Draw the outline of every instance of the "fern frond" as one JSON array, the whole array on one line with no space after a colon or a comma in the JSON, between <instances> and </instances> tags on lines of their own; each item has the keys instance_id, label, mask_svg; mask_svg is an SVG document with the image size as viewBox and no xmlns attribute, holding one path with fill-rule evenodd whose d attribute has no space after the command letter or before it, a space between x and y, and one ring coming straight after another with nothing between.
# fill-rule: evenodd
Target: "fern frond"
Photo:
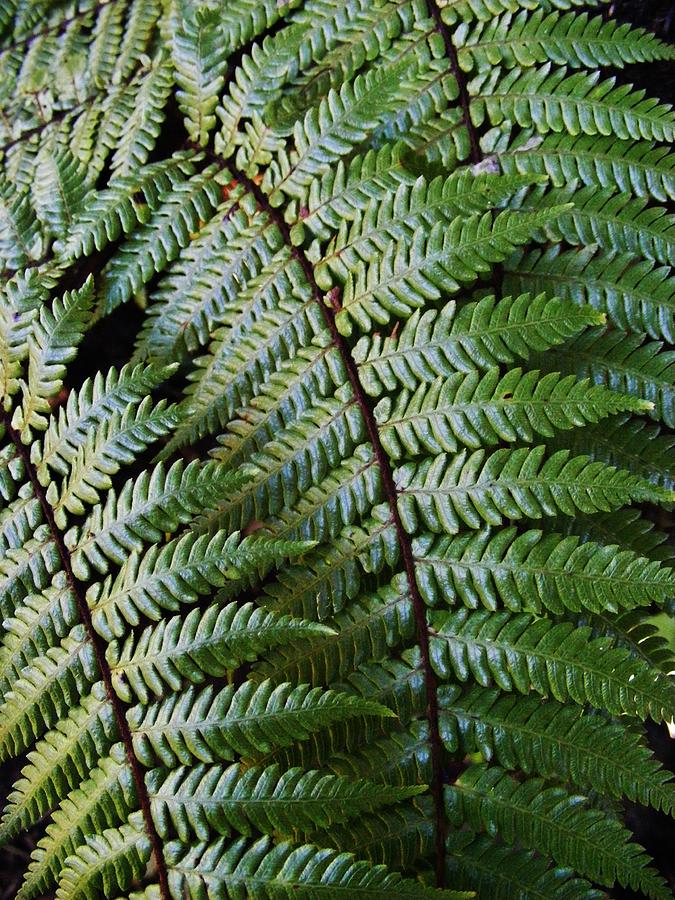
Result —
<instances>
[{"instance_id":1,"label":"fern frond","mask_svg":"<svg viewBox=\"0 0 675 900\"><path fill-rule=\"evenodd\" d=\"M392 459L429 453L454 452L462 445L473 449L497 444L501 441L533 441L536 435L550 436L558 429L570 429L625 410L640 412L650 408L650 404L625 395L611 393L587 381L577 381L573 376L561 377L556 372L543 376L536 370L513 369L503 376L498 369L488 369L485 374L456 375L419 386L415 392L401 391L394 403L389 397L381 400L375 408L382 444Z\"/></svg>"},{"instance_id":2,"label":"fern frond","mask_svg":"<svg viewBox=\"0 0 675 900\"><path fill-rule=\"evenodd\" d=\"M355 716L392 716L391 711L379 704L348 694L301 685L282 684L275 686L267 680L257 685L246 683L238 689L227 687L216 693L210 686L197 693L192 688L146 707L134 707L129 714L135 751L139 759L149 766L159 763L173 768L180 763L189 765L196 759L205 762L234 759L236 753L253 758L275 747L282 747L307 737L314 731L334 722L340 722Z\"/></svg>"},{"instance_id":3,"label":"fern frond","mask_svg":"<svg viewBox=\"0 0 675 900\"><path fill-rule=\"evenodd\" d=\"M128 888L145 873L151 854L151 843L143 827L143 819L140 812L130 814L129 821L118 828L107 829L87 838L86 842L67 858L60 876L56 899L61 900L85 900L101 890L108 893L113 885L122 890Z\"/></svg>"},{"instance_id":4,"label":"fern frond","mask_svg":"<svg viewBox=\"0 0 675 900\"><path fill-rule=\"evenodd\" d=\"M46 833L40 840L32 855L32 859L16 900L31 900L56 882L67 858L83 845L88 834L112 827L120 820L126 820L137 804L137 796L123 747L119 744L112 747L108 756L103 756L98 766L89 773L83 772L81 778L87 773L91 776L80 782L81 786L69 793L54 812Z\"/></svg>"},{"instance_id":5,"label":"fern frond","mask_svg":"<svg viewBox=\"0 0 675 900\"><path fill-rule=\"evenodd\" d=\"M575 371L579 378L589 377L597 384L603 384L614 390L630 393L654 404L649 415L671 427L675 425L673 394L673 374L675 370L675 353L671 350L662 351L662 343L646 341L643 335L596 329L590 329L582 335L542 358L548 360L546 368L550 367L558 371Z\"/></svg>"},{"instance_id":6,"label":"fern frond","mask_svg":"<svg viewBox=\"0 0 675 900\"><path fill-rule=\"evenodd\" d=\"M104 270L102 288L103 311L109 312L135 295L146 281L162 269L189 243L191 234L197 230L200 221L210 218L216 208L219 197L218 167L214 165L194 176L189 181L177 183L168 194L163 195L161 204L145 225L128 239Z\"/></svg>"},{"instance_id":7,"label":"fern frond","mask_svg":"<svg viewBox=\"0 0 675 900\"><path fill-rule=\"evenodd\" d=\"M216 124L215 110L224 82L228 46L223 41L220 27L220 17L217 10L206 7L194 9L188 4L177 2L171 21L171 48L176 81L179 88L177 98L190 140L199 146L204 146L208 141L209 133Z\"/></svg>"},{"instance_id":8,"label":"fern frond","mask_svg":"<svg viewBox=\"0 0 675 900\"><path fill-rule=\"evenodd\" d=\"M617 87L613 77L600 82L600 73L579 72L568 76L566 68L554 68L548 63L538 68L514 69L505 73L497 69L475 78L471 85L472 100L471 111L473 123L479 128L487 118L493 126L509 119L526 128L534 127L539 133L567 131L572 134L613 135L623 140L642 139L670 142L675 135L675 115L670 107L646 96L644 92L623 84Z\"/></svg>"},{"instance_id":9,"label":"fern frond","mask_svg":"<svg viewBox=\"0 0 675 900\"><path fill-rule=\"evenodd\" d=\"M299 769L282 770L277 766L244 768L238 764L226 768L222 766L198 766L191 769L153 770L148 777L148 787L160 836L167 838L174 832L185 844L195 837L199 840L207 840L214 834L227 835L234 831L247 835L255 829L265 834L292 834L295 829L310 830L316 827L327 828L362 814L423 792L425 787L389 787L362 780L353 781L333 775Z\"/></svg>"},{"instance_id":10,"label":"fern frond","mask_svg":"<svg viewBox=\"0 0 675 900\"><path fill-rule=\"evenodd\" d=\"M498 450L486 458L483 450L468 454L464 451L451 458L443 454L419 463L407 463L397 469L394 476L400 493L398 506L403 525L409 533L415 533L420 526L436 533L455 534L461 530L461 523L471 528L479 528L483 524L500 525L505 518L516 519L525 517L536 519L561 512L573 516L577 511L592 513L617 508L635 500L670 501L670 494L631 474L593 461L584 456L572 457L568 451L560 451L545 459L545 447Z\"/></svg>"},{"instance_id":11,"label":"fern frond","mask_svg":"<svg viewBox=\"0 0 675 900\"><path fill-rule=\"evenodd\" d=\"M589 17L587 13L548 13L540 9L533 12L524 10L515 15L508 13L475 26L462 25L458 27L456 35L459 64L469 72L474 66L480 70L486 70L498 65L527 67L549 61L558 65L593 68L608 66L622 68L625 64L673 58L673 48L642 29L634 29L628 24L605 20L602 16Z\"/></svg>"},{"instance_id":12,"label":"fern frond","mask_svg":"<svg viewBox=\"0 0 675 900\"><path fill-rule=\"evenodd\" d=\"M675 284L668 267L658 267L650 260L637 260L629 254L608 254L593 245L579 250L561 251L558 244L545 251L532 251L524 255L517 254L505 263L505 285L515 293L526 290L550 292L569 302L577 304L587 303L606 315L613 324L622 329L646 333L653 338L675 339Z\"/></svg>"},{"instance_id":13,"label":"fern frond","mask_svg":"<svg viewBox=\"0 0 675 900\"><path fill-rule=\"evenodd\" d=\"M169 160L147 164L131 175L118 176L106 190L90 192L83 200L83 207L69 231L67 240L57 247L63 259L76 259L91 253L94 249L101 250L108 243L133 230L137 224L147 224L151 214L159 208L163 198L185 179L194 175L193 157L189 154L179 154Z\"/></svg>"},{"instance_id":14,"label":"fern frond","mask_svg":"<svg viewBox=\"0 0 675 900\"><path fill-rule=\"evenodd\" d=\"M617 612L621 609L666 602L673 590L673 572L654 561L612 544L604 545L589 541L582 543L576 535L566 537L553 533L546 534L533 530L518 534L514 527L495 532L488 529L451 538L419 537L414 545L417 562L419 588L427 603L434 606L458 600L469 608L485 607L494 611L502 606L517 612L522 610L541 613L543 607L561 615L566 610L579 611L584 608L599 612Z\"/></svg>"},{"instance_id":15,"label":"fern frond","mask_svg":"<svg viewBox=\"0 0 675 900\"><path fill-rule=\"evenodd\" d=\"M499 129L486 137L486 150L494 152L505 174L546 174L554 186L560 188L576 180L588 186L614 187L625 193L665 202L675 194L675 175L672 153L655 143L618 141L614 138L560 133L538 138L530 130L512 139L502 148L499 141Z\"/></svg>"},{"instance_id":16,"label":"fern frond","mask_svg":"<svg viewBox=\"0 0 675 900\"><path fill-rule=\"evenodd\" d=\"M360 331L371 331L374 323L387 324L393 316L405 317L441 295L441 291L452 292L459 290L462 284L470 283L494 264L507 258L516 247L530 239L534 230L548 218L545 213L519 214L506 210L493 217L490 213L454 219L448 224L439 222L428 231L419 228L407 242L390 242L379 260L369 265L359 264L346 282L340 311L336 317L336 325L342 334L349 336L356 326ZM551 208L551 218L561 211Z\"/></svg>"},{"instance_id":17,"label":"fern frond","mask_svg":"<svg viewBox=\"0 0 675 900\"><path fill-rule=\"evenodd\" d=\"M186 465L180 459L168 468L162 463L126 482L117 493L109 491L105 503L95 506L83 526L74 526L65 534L65 544L71 552L71 565L77 577L87 581L93 569L104 575L112 564L122 565L132 552L140 552L146 543L159 541L163 535L171 534L223 500L229 494L241 488L251 477L244 471L231 471L215 462L203 464L195 461Z\"/></svg>"},{"instance_id":18,"label":"fern frond","mask_svg":"<svg viewBox=\"0 0 675 900\"><path fill-rule=\"evenodd\" d=\"M486 835L476 835L468 831L455 831L448 837L446 870L450 880L459 887L474 887L496 900L511 900L515 891L520 891L524 897L551 900L600 900L605 894L582 879L575 877L568 867L547 867L546 862L532 851L527 851L500 844Z\"/></svg>"},{"instance_id":19,"label":"fern frond","mask_svg":"<svg viewBox=\"0 0 675 900\"><path fill-rule=\"evenodd\" d=\"M213 844L186 846L177 842L169 845L167 852L171 867L173 888L177 893L200 890L206 885L228 885L228 891L237 890L242 897L255 891L260 897L334 896L336 891L345 891L355 898L409 898L413 900L466 900L466 895L452 891L429 888L418 881L405 879L390 873L385 869L354 858L351 854L319 849L311 845L295 846L284 842L274 845L264 838L249 846L242 840L228 846L223 838Z\"/></svg>"},{"instance_id":20,"label":"fern frond","mask_svg":"<svg viewBox=\"0 0 675 900\"><path fill-rule=\"evenodd\" d=\"M287 616L279 616L249 604L230 603L224 606L212 605L203 610L193 609L186 616L163 620L157 626L147 628L135 638L130 635L122 645L114 641L108 646L107 655L115 688L129 702L134 694L141 702L147 702L151 696L161 697L168 689L179 690L184 682L201 683L209 676L221 677L242 663L254 661L262 651L280 644L333 633L328 627Z\"/></svg>"},{"instance_id":21,"label":"fern frond","mask_svg":"<svg viewBox=\"0 0 675 900\"><path fill-rule=\"evenodd\" d=\"M516 696L474 686L463 694L455 687L442 688L439 696L443 739L449 750L467 753L480 752L487 762L496 761L500 766L573 784L586 791L598 791L620 798L624 796L635 802L672 812L675 805L675 785L669 782L669 773L661 767L639 736L617 722L608 722L595 714L532 697L522 700ZM536 734L536 753L529 740Z\"/></svg>"},{"instance_id":22,"label":"fern frond","mask_svg":"<svg viewBox=\"0 0 675 900\"><path fill-rule=\"evenodd\" d=\"M588 307L575 310L541 293L536 296L528 294L505 298L486 297L475 303L464 304L458 308L452 301L439 310L415 311L398 332L384 338L377 334L360 339L353 350L364 388L369 395L376 396L401 386L414 391L420 383L431 383L439 376L450 376L457 372L484 370L522 358L527 359L533 350L545 350L558 345L598 320L598 314Z\"/></svg>"},{"instance_id":23,"label":"fern frond","mask_svg":"<svg viewBox=\"0 0 675 900\"><path fill-rule=\"evenodd\" d=\"M51 307L42 305L29 341L27 380L20 383L23 397L22 405L15 410L12 423L25 443L29 442L33 429L43 431L49 423L45 414L50 410L49 399L59 392L62 386L66 363L72 359L90 321L90 312L93 300L93 281L90 277L80 290L66 292L63 297L54 301Z\"/></svg>"},{"instance_id":24,"label":"fern frond","mask_svg":"<svg viewBox=\"0 0 675 900\"><path fill-rule=\"evenodd\" d=\"M437 613L432 617L435 633L431 642L432 664L442 678L454 676L465 682L470 675L484 688L495 682L503 691L515 690L525 694L533 691L544 697L552 697L562 703L570 700L582 706L589 704L598 709L606 709L615 715L627 714L642 718L650 715L657 720L670 715L673 699L673 686L660 673L633 659L626 650L614 647L611 638L590 639L590 628L576 628L569 623L555 623L545 619L536 619L526 614L460 610L453 613Z\"/></svg>"},{"instance_id":25,"label":"fern frond","mask_svg":"<svg viewBox=\"0 0 675 900\"><path fill-rule=\"evenodd\" d=\"M597 810L585 809L580 805L584 798L569 794L561 787L547 787L540 779L531 779L519 784L497 767L486 768L475 766L468 769L446 793L446 805L451 819L465 821L476 830L490 829L497 821L507 843L519 843L528 849L545 849L559 865L570 866L595 881L611 887L615 882L642 890L651 898L666 898L669 892L664 880L648 867L648 857L630 838L630 833L615 820L605 816Z\"/></svg>"}]
</instances>

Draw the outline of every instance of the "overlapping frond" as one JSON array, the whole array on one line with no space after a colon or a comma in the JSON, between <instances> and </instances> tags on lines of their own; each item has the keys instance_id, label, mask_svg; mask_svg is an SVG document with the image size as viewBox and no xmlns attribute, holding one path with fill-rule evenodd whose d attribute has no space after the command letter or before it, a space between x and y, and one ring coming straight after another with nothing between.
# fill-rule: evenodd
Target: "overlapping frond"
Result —
<instances>
[{"instance_id":1,"label":"overlapping frond","mask_svg":"<svg viewBox=\"0 0 675 900\"><path fill-rule=\"evenodd\" d=\"M674 110L632 84L631 64L672 65L674 50L655 35L619 21L606 0L81 0L9 0L0 12L0 758L21 760L0 821L1 844L37 835L17 898L168 900L172 897L391 897L592 900L620 885L661 900L668 890L623 822L623 800L674 814L673 780L651 752L642 722L672 720L674 655L662 622L673 610L673 558L664 536L673 504L673 160Z\"/></svg>"}]
</instances>

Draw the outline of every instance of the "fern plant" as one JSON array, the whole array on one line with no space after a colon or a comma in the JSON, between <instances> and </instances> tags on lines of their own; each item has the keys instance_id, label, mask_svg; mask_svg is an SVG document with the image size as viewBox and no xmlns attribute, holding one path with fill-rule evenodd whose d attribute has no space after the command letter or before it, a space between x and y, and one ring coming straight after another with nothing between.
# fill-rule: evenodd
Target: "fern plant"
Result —
<instances>
[{"instance_id":1,"label":"fern plant","mask_svg":"<svg viewBox=\"0 0 675 900\"><path fill-rule=\"evenodd\" d=\"M673 111L616 73L633 63L673 59L673 49L642 30L614 22L602 1L550 0L9 0L0 11L0 240L1 546L0 755L21 765L0 824L1 841L42 826L17 897L97 898L362 897L600 898L618 885L661 900L671 891L622 820L623 799L673 814L674 785L646 744L643 722L673 719L672 651L650 624L656 610L670 609L673 585L668 549L649 515L673 502L673 220ZM80 378L69 366L92 324L126 316L125 303L141 307L143 321L126 364Z\"/></svg>"}]
</instances>

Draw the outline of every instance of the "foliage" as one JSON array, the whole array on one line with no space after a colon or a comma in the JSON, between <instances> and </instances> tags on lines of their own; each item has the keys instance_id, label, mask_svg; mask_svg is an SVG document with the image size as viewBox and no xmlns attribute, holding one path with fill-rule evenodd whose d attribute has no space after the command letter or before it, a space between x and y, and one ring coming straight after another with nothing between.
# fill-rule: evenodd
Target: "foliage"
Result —
<instances>
[{"instance_id":1,"label":"foliage","mask_svg":"<svg viewBox=\"0 0 675 900\"><path fill-rule=\"evenodd\" d=\"M673 576L663 536L649 518L674 500L672 456L675 283L673 279L674 112L629 83L631 63L673 59L673 48L608 16L601 0L198 0L13 0L0 8L0 462L1 760L22 760L1 821L0 841L41 828L17 897L80 898L290 897L597 898L617 884L665 900L670 890L622 819L623 798L673 814L674 785L648 748L643 722L673 718L672 650L651 623L671 610ZM143 320L132 347L100 347L109 321L129 323L132 303ZM82 346L104 358L99 373L72 362Z\"/></svg>"}]
</instances>

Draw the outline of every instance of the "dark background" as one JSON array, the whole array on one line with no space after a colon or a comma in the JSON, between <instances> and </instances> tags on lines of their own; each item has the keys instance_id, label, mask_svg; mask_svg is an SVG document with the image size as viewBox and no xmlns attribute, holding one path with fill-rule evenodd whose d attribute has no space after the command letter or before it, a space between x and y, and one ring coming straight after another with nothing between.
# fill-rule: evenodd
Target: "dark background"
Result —
<instances>
[{"instance_id":1,"label":"dark background","mask_svg":"<svg viewBox=\"0 0 675 900\"><path fill-rule=\"evenodd\" d=\"M675 821L670 817L633 804L626 804L626 821L638 839L652 855L661 871L675 888ZM123 364L127 358L106 358L114 355L111 348L131 348L140 318L138 310L126 306L104 322L103 329L94 329L83 347L80 362L89 372L103 367L101 355L106 357L105 364ZM605 15L649 29L665 40L675 42L675 3L670 0L616 0L603 11ZM0 850L0 900L13 900L33 849L43 830L38 827ZM615 73L620 81L628 81L669 103L675 103L675 68L671 62L631 65L626 71ZM649 739L655 753L666 767L675 773L675 740L670 739L666 727L648 723ZM25 758L0 765L0 800L6 797L25 762ZM641 900L643 895L629 890L615 889L611 895L618 900ZM659 527L675 524L675 519L670 515L669 522L659 521Z\"/></svg>"}]
</instances>

